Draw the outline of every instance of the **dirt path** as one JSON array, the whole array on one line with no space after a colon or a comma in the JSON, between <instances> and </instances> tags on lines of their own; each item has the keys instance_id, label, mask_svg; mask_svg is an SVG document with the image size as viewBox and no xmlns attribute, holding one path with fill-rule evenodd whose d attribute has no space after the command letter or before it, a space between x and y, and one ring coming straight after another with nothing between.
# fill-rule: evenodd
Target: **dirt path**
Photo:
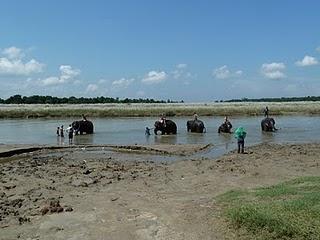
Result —
<instances>
[{"instance_id":1,"label":"dirt path","mask_svg":"<svg viewBox=\"0 0 320 240\"><path fill-rule=\"evenodd\" d=\"M231 153L216 159L197 158L172 162L159 162L156 154L138 154L114 151L90 151L83 149L44 150L36 153L22 155L0 165L0 239L117 239L234 239L234 233L228 229L215 202L215 196L235 188L249 188L268 185L299 176L319 174L319 144L281 145L268 144L255 146L248 149L248 154ZM190 146L178 145L179 151L173 146L166 147L177 153L190 149ZM64 212L57 213L62 207Z\"/></svg>"}]
</instances>

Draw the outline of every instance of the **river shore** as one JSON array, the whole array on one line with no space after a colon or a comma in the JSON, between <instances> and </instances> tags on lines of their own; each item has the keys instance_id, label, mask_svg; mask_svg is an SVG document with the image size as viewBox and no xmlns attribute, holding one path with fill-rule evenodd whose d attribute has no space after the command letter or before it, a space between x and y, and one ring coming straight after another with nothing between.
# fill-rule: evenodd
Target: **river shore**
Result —
<instances>
[{"instance_id":1,"label":"river shore","mask_svg":"<svg viewBox=\"0 0 320 240\"><path fill-rule=\"evenodd\" d=\"M0 158L0 239L152 239L230 239L241 238L222 216L220 207L214 198L232 189L250 189L255 187L266 186L297 177L319 174L319 164L320 144L312 143L308 144L269 144L257 145L246 149L246 154L229 153L216 159L202 157L200 152L211 146L199 145L154 145L150 146L94 147L88 148L84 146L71 148L51 149L44 148L38 151ZM166 160L165 156L170 156L170 160Z\"/></svg>"},{"instance_id":2,"label":"river shore","mask_svg":"<svg viewBox=\"0 0 320 240\"><path fill-rule=\"evenodd\" d=\"M225 103L214 102L210 103L174 103L152 104L63 104L59 105L41 104L0 104L0 118L52 118L81 117L83 113L91 118L94 117L157 117L163 113L169 116L192 116L196 112L201 116L258 116L263 114L263 110L267 105L270 110L270 115L305 115L320 114L320 102L265 102Z\"/></svg>"}]
</instances>

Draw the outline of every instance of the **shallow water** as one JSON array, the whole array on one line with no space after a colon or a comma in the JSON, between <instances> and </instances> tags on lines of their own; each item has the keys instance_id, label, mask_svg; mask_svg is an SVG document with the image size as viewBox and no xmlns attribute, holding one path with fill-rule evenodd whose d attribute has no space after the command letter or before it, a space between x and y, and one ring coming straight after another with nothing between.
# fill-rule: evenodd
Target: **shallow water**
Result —
<instances>
[{"instance_id":1,"label":"shallow water","mask_svg":"<svg viewBox=\"0 0 320 240\"><path fill-rule=\"evenodd\" d=\"M152 127L156 118L103 118L91 119L95 127L95 134L79 136L75 136L74 140L74 144L127 144L131 145L136 144L182 144L186 143L191 144L206 144L210 143L214 145L213 149L214 153L211 152L210 155L220 155L233 149L237 146L233 135L227 134L218 134L217 129L223 120L223 117L200 117L205 124L207 132L203 134L187 133L186 128L186 122L190 118L180 117L176 117L169 118L175 121L178 127L178 134L167 136L154 136L153 131L151 136L145 136L145 127ZM278 143L291 142L315 142L320 141L320 116L283 116L275 117L276 125L280 130L273 133L265 133L261 131L260 126L261 116L258 117L239 117L230 119L234 128L243 126L247 131L246 145L250 145L265 142L274 142ZM56 127L62 125L66 128L75 119L25 119L13 120L0 120L0 143L7 144L49 144L68 145L68 137L62 139L56 136Z\"/></svg>"}]
</instances>

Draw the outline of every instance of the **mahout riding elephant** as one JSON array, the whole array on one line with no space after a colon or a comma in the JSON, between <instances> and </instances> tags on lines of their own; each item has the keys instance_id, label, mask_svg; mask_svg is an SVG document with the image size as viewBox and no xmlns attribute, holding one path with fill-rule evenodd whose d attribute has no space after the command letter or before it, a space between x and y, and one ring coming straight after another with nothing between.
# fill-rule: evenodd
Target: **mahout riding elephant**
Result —
<instances>
[{"instance_id":1,"label":"mahout riding elephant","mask_svg":"<svg viewBox=\"0 0 320 240\"><path fill-rule=\"evenodd\" d=\"M189 131L197 133L201 133L206 132L206 130L204 126L204 123L200 120L196 119L198 120L191 120L187 121L187 129L188 133Z\"/></svg>"},{"instance_id":2,"label":"mahout riding elephant","mask_svg":"<svg viewBox=\"0 0 320 240\"><path fill-rule=\"evenodd\" d=\"M92 134L94 130L94 127L92 122L88 120L82 120L78 121L74 121L72 124L72 126L77 136L79 133L80 135L85 134Z\"/></svg>"},{"instance_id":3,"label":"mahout riding elephant","mask_svg":"<svg viewBox=\"0 0 320 240\"><path fill-rule=\"evenodd\" d=\"M156 136L157 134L158 133L156 132L161 131L161 135L168 134L176 134L177 132L177 127L175 123L171 120L164 120L164 122L158 121L155 122L154 127L154 132Z\"/></svg>"},{"instance_id":4,"label":"mahout riding elephant","mask_svg":"<svg viewBox=\"0 0 320 240\"><path fill-rule=\"evenodd\" d=\"M261 127L262 131L266 131L271 132L278 130L275 126L275 120L272 118L267 117L265 118L261 121Z\"/></svg>"},{"instance_id":5,"label":"mahout riding elephant","mask_svg":"<svg viewBox=\"0 0 320 240\"><path fill-rule=\"evenodd\" d=\"M232 124L228 121L229 122L225 122L220 125L218 129L218 133L233 133L231 132L232 126Z\"/></svg>"}]
</instances>

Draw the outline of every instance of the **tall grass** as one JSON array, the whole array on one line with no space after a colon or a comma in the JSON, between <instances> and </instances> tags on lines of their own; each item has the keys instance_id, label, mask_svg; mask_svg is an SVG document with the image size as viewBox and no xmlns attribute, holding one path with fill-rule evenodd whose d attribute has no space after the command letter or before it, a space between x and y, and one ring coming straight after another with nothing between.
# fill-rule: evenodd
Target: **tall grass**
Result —
<instances>
[{"instance_id":1,"label":"tall grass","mask_svg":"<svg viewBox=\"0 0 320 240\"><path fill-rule=\"evenodd\" d=\"M246 228L248 234L244 239L296 239L303 240L320 239L320 177L305 177L266 188L259 188L252 191L235 191L229 192L221 196L219 200L224 207L226 215L237 229Z\"/></svg>"},{"instance_id":2,"label":"tall grass","mask_svg":"<svg viewBox=\"0 0 320 240\"><path fill-rule=\"evenodd\" d=\"M155 104L99 104L59 105L50 105L32 104L28 105L24 104L18 105L6 105L4 104L0 105L0 118L35 118L44 117L48 118L61 117L78 117L84 114L91 117L131 117L158 116L164 112L167 116L189 116L196 112L201 116L246 115L261 115L264 107L268 105L271 115L308 114L320 114L320 102L310 102L266 103L247 103L177 103Z\"/></svg>"}]
</instances>

